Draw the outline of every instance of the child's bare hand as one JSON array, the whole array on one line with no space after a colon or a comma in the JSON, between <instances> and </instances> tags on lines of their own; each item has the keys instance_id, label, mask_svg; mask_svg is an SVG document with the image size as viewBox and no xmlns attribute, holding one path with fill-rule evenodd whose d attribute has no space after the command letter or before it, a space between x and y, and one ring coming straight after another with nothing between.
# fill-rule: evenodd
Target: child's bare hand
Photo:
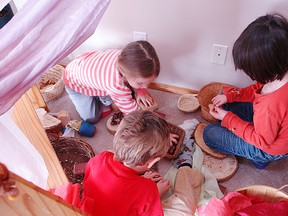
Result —
<instances>
[{"instance_id":1,"label":"child's bare hand","mask_svg":"<svg viewBox=\"0 0 288 216\"><path fill-rule=\"evenodd\" d=\"M153 105L153 101L152 97L148 94L144 94L146 95L138 95L137 100L138 105L141 101L143 103L145 107L148 107Z\"/></svg>"},{"instance_id":2,"label":"child's bare hand","mask_svg":"<svg viewBox=\"0 0 288 216\"><path fill-rule=\"evenodd\" d=\"M173 146L173 143L178 143L179 135L170 133L170 146Z\"/></svg>"},{"instance_id":3,"label":"child's bare hand","mask_svg":"<svg viewBox=\"0 0 288 216\"><path fill-rule=\"evenodd\" d=\"M229 111L224 110L221 108L217 106L214 106L210 109L209 113L215 118L219 120L223 120L223 119L228 112Z\"/></svg>"},{"instance_id":4,"label":"child's bare hand","mask_svg":"<svg viewBox=\"0 0 288 216\"><path fill-rule=\"evenodd\" d=\"M164 179L161 175L160 173L152 171L148 171L146 172L145 172L143 176L146 178L150 179L155 182L157 182Z\"/></svg>"},{"instance_id":5,"label":"child's bare hand","mask_svg":"<svg viewBox=\"0 0 288 216\"><path fill-rule=\"evenodd\" d=\"M226 96L222 94L223 95L218 95L213 98L211 99L213 100L211 100L214 106L218 106L218 107L226 103L227 103L227 98Z\"/></svg>"},{"instance_id":6,"label":"child's bare hand","mask_svg":"<svg viewBox=\"0 0 288 216\"><path fill-rule=\"evenodd\" d=\"M169 190L171 186L170 185L170 181L168 180L163 179L161 180L157 183L157 185L160 196L162 195Z\"/></svg>"}]
</instances>

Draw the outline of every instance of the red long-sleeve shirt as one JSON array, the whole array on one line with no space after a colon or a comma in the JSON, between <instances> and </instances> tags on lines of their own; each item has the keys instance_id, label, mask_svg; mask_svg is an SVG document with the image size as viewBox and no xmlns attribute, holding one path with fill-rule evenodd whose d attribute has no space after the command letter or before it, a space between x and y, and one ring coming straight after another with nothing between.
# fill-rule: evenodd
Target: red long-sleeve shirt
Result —
<instances>
[{"instance_id":1,"label":"red long-sleeve shirt","mask_svg":"<svg viewBox=\"0 0 288 216\"><path fill-rule=\"evenodd\" d=\"M133 98L131 90L126 86L123 78L118 71L116 63L121 50L105 50L103 51L97 51L84 53L80 55L74 60L66 66L66 69L64 75L64 82L66 86L77 92L90 96L105 96L109 95L115 103L120 110L125 114L127 114L135 110L139 110L141 108Z\"/></svg>"},{"instance_id":2,"label":"red long-sleeve shirt","mask_svg":"<svg viewBox=\"0 0 288 216\"><path fill-rule=\"evenodd\" d=\"M274 92L267 94L260 94L263 84L256 83L244 88L237 88L229 86L223 86L223 92L227 97L228 102L252 102L254 111L253 124L242 120L237 116L231 112L228 112L223 119L221 125L227 128L247 142L272 155L282 155L288 153L288 84L286 84Z\"/></svg>"},{"instance_id":3,"label":"red long-sleeve shirt","mask_svg":"<svg viewBox=\"0 0 288 216\"><path fill-rule=\"evenodd\" d=\"M151 180L141 176L134 170L125 166L113 158L115 155L107 150L91 159L86 166L85 177L83 182L84 190L81 203L80 208L91 215L120 216L140 215L151 216L162 216L163 214L160 196L156 183Z\"/></svg>"}]
</instances>

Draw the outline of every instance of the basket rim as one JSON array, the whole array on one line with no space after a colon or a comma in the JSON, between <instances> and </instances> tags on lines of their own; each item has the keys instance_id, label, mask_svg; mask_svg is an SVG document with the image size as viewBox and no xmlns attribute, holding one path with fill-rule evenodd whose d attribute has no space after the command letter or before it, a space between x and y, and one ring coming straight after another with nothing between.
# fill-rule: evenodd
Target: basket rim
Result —
<instances>
[{"instance_id":1,"label":"basket rim","mask_svg":"<svg viewBox=\"0 0 288 216\"><path fill-rule=\"evenodd\" d=\"M200 105L203 106L203 102L202 97L203 99L203 93L205 89L211 86L220 86L221 89L223 85L227 85L229 86L231 85L226 83L220 82L211 82L205 85L199 90L198 95L198 100Z\"/></svg>"},{"instance_id":2,"label":"basket rim","mask_svg":"<svg viewBox=\"0 0 288 216\"><path fill-rule=\"evenodd\" d=\"M186 133L186 131L182 128L177 125L173 124L174 123L167 122L169 126L169 128L171 127L175 127L181 131L183 135L179 137L178 143L176 147L175 151L173 155L166 153L164 157L169 159L173 159L177 157L180 153L182 145L183 147L183 143Z\"/></svg>"},{"instance_id":3,"label":"basket rim","mask_svg":"<svg viewBox=\"0 0 288 216\"><path fill-rule=\"evenodd\" d=\"M260 198L267 201L272 202L288 201L288 194L280 190L284 189L283 188L288 186L288 185L285 185L278 189L271 186L256 184L254 185L252 185L240 188L236 190L238 192L247 194L250 196L252 196ZM260 195L262 196L264 197L260 197Z\"/></svg>"},{"instance_id":4,"label":"basket rim","mask_svg":"<svg viewBox=\"0 0 288 216\"><path fill-rule=\"evenodd\" d=\"M197 110L200 106L200 104L197 97L195 96L198 94L184 94L180 96L178 100L177 105L180 110L184 112L193 112ZM180 103L185 99L189 99L194 101L192 101L192 104L188 104L192 106L190 107L192 108L188 109L183 108L182 104Z\"/></svg>"}]
</instances>

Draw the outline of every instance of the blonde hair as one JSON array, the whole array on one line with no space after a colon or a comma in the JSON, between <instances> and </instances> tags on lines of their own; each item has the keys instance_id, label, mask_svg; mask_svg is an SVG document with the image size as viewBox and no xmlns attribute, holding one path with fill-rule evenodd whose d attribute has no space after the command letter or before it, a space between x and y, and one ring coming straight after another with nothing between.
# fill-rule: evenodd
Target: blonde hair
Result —
<instances>
[{"instance_id":1,"label":"blonde hair","mask_svg":"<svg viewBox=\"0 0 288 216\"><path fill-rule=\"evenodd\" d=\"M149 111L134 111L124 117L121 122L115 135L113 143L114 151L114 158L119 161L128 165L142 165L146 163L150 158L164 157L169 149L170 143L170 136L169 127L166 121L160 117L153 113Z\"/></svg>"},{"instance_id":2,"label":"blonde hair","mask_svg":"<svg viewBox=\"0 0 288 216\"><path fill-rule=\"evenodd\" d=\"M160 70L160 64L159 59L155 50L151 44L147 41L136 41L128 44L123 48L118 58L118 67L123 76L139 77L148 78L153 76L158 77Z\"/></svg>"}]
</instances>

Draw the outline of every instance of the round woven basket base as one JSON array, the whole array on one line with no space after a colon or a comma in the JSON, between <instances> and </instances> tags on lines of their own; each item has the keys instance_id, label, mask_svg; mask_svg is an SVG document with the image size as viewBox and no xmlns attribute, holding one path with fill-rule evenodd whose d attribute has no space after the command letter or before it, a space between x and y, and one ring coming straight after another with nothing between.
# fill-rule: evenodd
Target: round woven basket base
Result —
<instances>
[{"instance_id":1,"label":"round woven basket base","mask_svg":"<svg viewBox=\"0 0 288 216\"><path fill-rule=\"evenodd\" d=\"M111 116L107 119L106 126L107 129L113 136L116 132L119 124L117 125L111 125L111 123L113 116Z\"/></svg>"},{"instance_id":2,"label":"round woven basket base","mask_svg":"<svg viewBox=\"0 0 288 216\"><path fill-rule=\"evenodd\" d=\"M250 186L238 189L237 192L239 192L245 195L246 195L262 199L263 200L272 203L279 203L285 201L287 202L288 200L288 194L285 193L281 191L283 189L287 187L288 187L288 185L285 185L279 189L274 188L269 186L261 185L252 185Z\"/></svg>"},{"instance_id":3,"label":"round woven basket base","mask_svg":"<svg viewBox=\"0 0 288 216\"><path fill-rule=\"evenodd\" d=\"M203 133L204 129L208 124L204 123L199 123L196 127L195 131L194 132L194 136L196 144L201 148L201 150L207 154L219 159L222 159L226 157L227 155L220 152L214 150L207 146L204 141L203 137Z\"/></svg>"},{"instance_id":4,"label":"round woven basket base","mask_svg":"<svg viewBox=\"0 0 288 216\"><path fill-rule=\"evenodd\" d=\"M235 156L231 155L227 155L225 158L221 159L215 158L210 155L207 155L205 152L204 155L204 160L203 165L209 169L218 182L225 181L231 178L236 172L238 168L238 162Z\"/></svg>"},{"instance_id":5,"label":"round woven basket base","mask_svg":"<svg viewBox=\"0 0 288 216\"><path fill-rule=\"evenodd\" d=\"M192 94L184 94L178 99L178 103L177 104L179 109L184 112L194 112L198 109L200 105L197 98Z\"/></svg>"}]
</instances>

